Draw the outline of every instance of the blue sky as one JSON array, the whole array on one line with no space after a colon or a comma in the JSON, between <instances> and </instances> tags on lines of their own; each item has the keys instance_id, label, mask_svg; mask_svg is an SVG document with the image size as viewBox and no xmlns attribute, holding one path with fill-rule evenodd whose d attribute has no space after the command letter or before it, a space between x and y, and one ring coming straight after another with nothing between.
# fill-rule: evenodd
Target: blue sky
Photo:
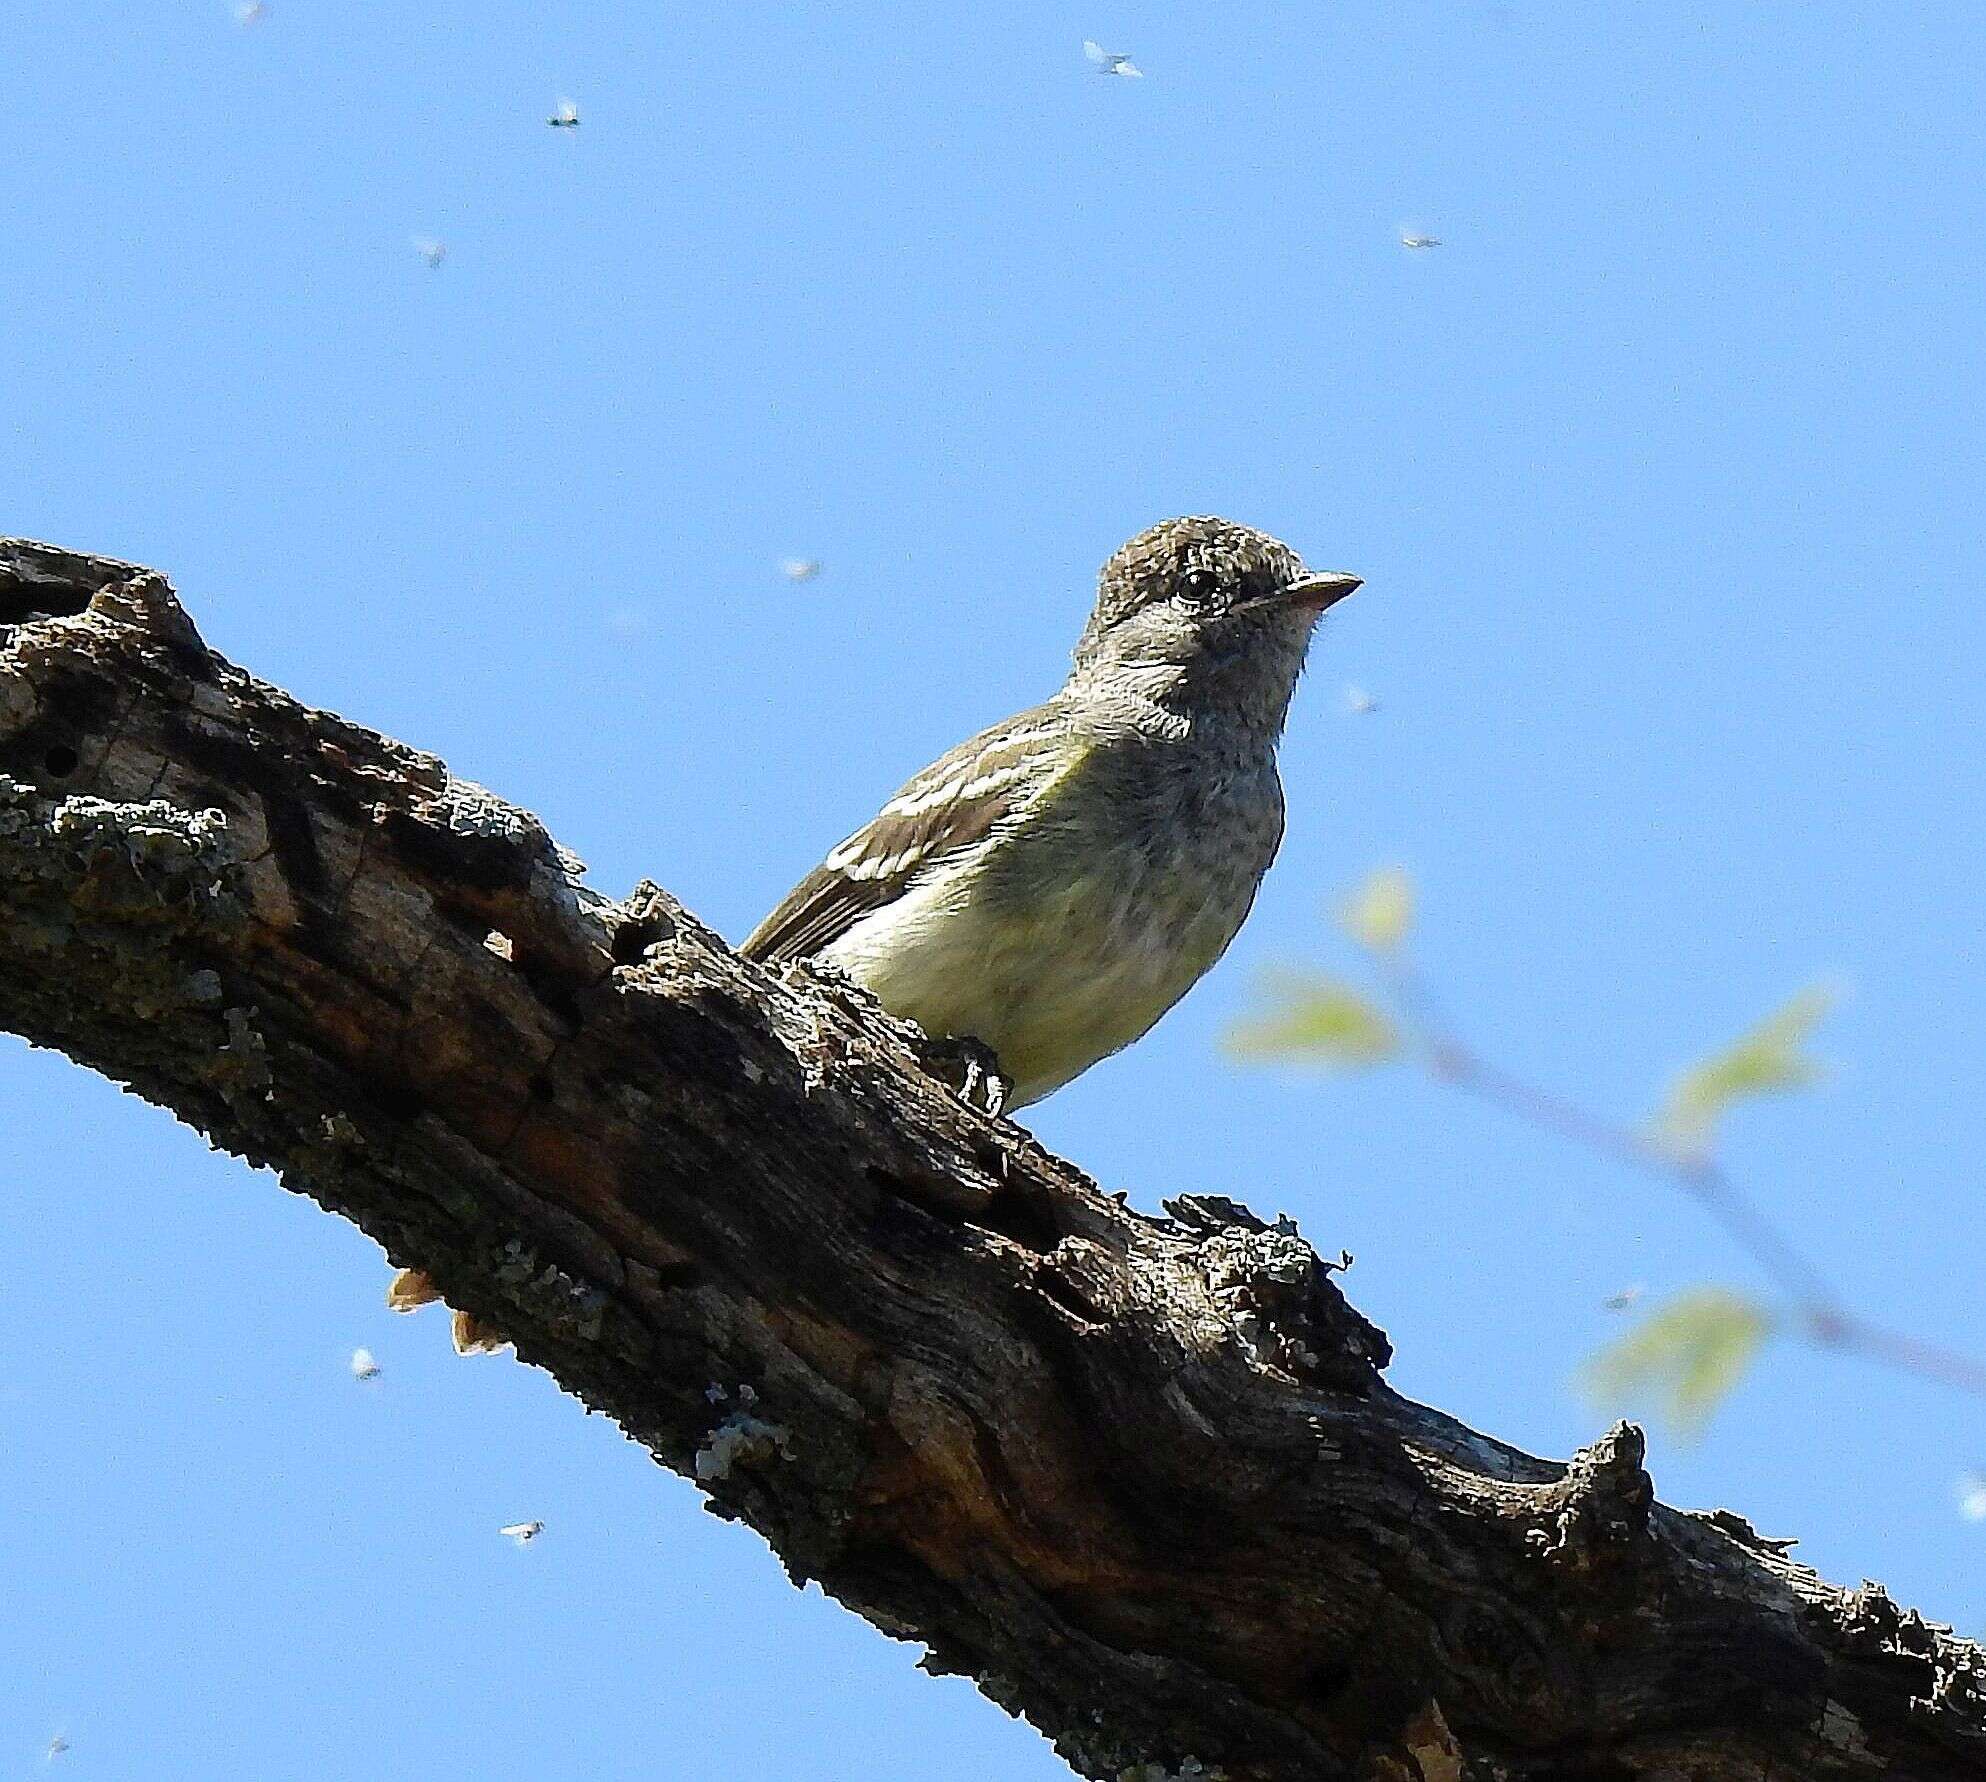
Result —
<instances>
[{"instance_id":1,"label":"blue sky","mask_svg":"<svg viewBox=\"0 0 1986 1782\"><path fill-rule=\"evenodd\" d=\"M1284 749L1289 841L1229 959L1145 1042L1028 1115L1043 1138L1143 1205L1192 1188L1293 1212L1397 1344L1396 1385L1533 1450L1563 1456L1607 1421L1570 1383L1624 1284L1758 1283L1686 1203L1404 1074L1327 1081L1235 1067L1217 1046L1266 966L1349 961L1325 911L1372 866L1402 862L1422 888L1422 958L1476 1037L1514 1067L1633 1117L1673 1071L1820 975L1853 987L1823 1036L1828 1084L1733 1123L1730 1163L1863 1308L1986 1353L1986 1137L1981 542L1986 14L1972 6L1181 5L951 9L278 0L248 29L218 0L23 0L4 15L0 527L166 568L214 645L301 696L408 739L541 813L614 893L652 874L735 939L898 781L954 739L1053 688L1107 552L1170 513L1226 512L1369 580L1323 631ZM1038 1738L818 1596L535 1370L451 1356L441 1315L390 1319L375 1247L101 1082L1 1042L0 1490L13 1532L0 1632L0 1772L27 1774L57 1731L90 1777L541 1778L773 1772L796 1778L1059 1775ZM1649 1464L1669 1502L1737 1507L1837 1579L1874 1576L1939 1618L1986 1627L1986 1527L1958 1517L1953 1482L1986 1459L1979 1404L1848 1361L1772 1350L1695 1447L1657 1431ZM1145 80L1097 79L1082 39L1133 53ZM521 1552L493 1532L523 1517L548 1528ZM362 1388L344 1370L361 1343L385 1370ZM543 124L569 92L583 126Z\"/></svg>"}]
</instances>

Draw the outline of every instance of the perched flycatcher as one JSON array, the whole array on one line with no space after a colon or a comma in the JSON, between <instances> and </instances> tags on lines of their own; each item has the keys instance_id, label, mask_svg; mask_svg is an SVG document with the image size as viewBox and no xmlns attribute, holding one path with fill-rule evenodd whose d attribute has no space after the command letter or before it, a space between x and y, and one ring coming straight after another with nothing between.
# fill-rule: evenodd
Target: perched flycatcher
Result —
<instances>
[{"instance_id":1,"label":"perched flycatcher","mask_svg":"<svg viewBox=\"0 0 1986 1782\"><path fill-rule=\"evenodd\" d=\"M1361 585L1352 574L1308 572L1292 550L1262 533L1215 517L1163 521L1110 557L1067 683L1047 701L973 737L918 774L808 876L744 943L744 955L764 962L812 958L832 963L934 1037L977 1041L995 1056L1009 1109L1038 1100L1145 1033L1217 960L1240 927L1282 837L1284 804L1274 753L1318 615ZM388 1304L405 1312L440 1296L424 1273L403 1269L389 1288ZM468 1312L455 1312L455 1346L464 1353L497 1348L507 1339Z\"/></svg>"},{"instance_id":2,"label":"perched flycatcher","mask_svg":"<svg viewBox=\"0 0 1986 1782\"><path fill-rule=\"evenodd\" d=\"M1163 521L1110 557L1066 684L1048 700L969 739L914 777L777 907L741 948L756 961L816 959L837 967L936 1038L974 1039L994 1054L1011 1109L1038 1100L1145 1033L1218 959L1242 924L1282 836L1285 806L1274 753L1318 615L1361 585L1352 574L1308 572L1292 550L1264 534L1216 517Z\"/></svg>"}]
</instances>

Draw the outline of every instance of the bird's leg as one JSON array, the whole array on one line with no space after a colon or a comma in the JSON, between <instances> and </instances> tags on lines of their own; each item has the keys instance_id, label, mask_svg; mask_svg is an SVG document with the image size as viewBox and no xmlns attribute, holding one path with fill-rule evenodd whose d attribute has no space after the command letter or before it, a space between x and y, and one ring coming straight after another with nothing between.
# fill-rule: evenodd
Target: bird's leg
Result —
<instances>
[{"instance_id":1,"label":"bird's leg","mask_svg":"<svg viewBox=\"0 0 1986 1782\"><path fill-rule=\"evenodd\" d=\"M1000 1117L1013 1085L1003 1073L991 1048L969 1035L934 1041L929 1062L935 1074L942 1076L966 1104L996 1119Z\"/></svg>"}]
</instances>

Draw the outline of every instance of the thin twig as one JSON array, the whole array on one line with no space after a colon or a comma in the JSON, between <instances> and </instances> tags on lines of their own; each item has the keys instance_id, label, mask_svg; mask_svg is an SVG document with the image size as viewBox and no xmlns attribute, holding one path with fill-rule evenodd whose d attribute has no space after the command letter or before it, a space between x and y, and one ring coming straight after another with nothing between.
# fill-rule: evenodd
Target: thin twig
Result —
<instances>
[{"instance_id":1,"label":"thin twig","mask_svg":"<svg viewBox=\"0 0 1986 1782\"><path fill-rule=\"evenodd\" d=\"M1857 1354L1986 1397L1986 1364L1967 1354L1872 1323L1848 1308L1830 1283L1771 1221L1716 1160L1674 1150L1641 1131L1595 1114L1564 1097L1526 1081L1490 1062L1461 1039L1418 972L1393 953L1375 952L1377 967L1425 1050L1432 1075L1532 1125L1619 1162L1672 1180L1705 1209L1793 1302L1797 1332L1816 1347Z\"/></svg>"}]
</instances>

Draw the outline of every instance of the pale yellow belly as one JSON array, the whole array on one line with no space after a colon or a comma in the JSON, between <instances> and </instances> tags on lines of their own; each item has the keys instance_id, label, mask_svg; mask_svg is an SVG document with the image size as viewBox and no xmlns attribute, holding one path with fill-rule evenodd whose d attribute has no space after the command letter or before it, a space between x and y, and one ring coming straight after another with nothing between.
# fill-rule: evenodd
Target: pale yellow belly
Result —
<instances>
[{"instance_id":1,"label":"pale yellow belly","mask_svg":"<svg viewBox=\"0 0 1986 1782\"><path fill-rule=\"evenodd\" d=\"M1230 862L1215 879L1168 870L1160 884L1149 870L1082 875L1044 898L985 895L983 885L940 884L919 888L853 929L823 955L876 994L886 1007L939 1036L971 1036L991 1048L1011 1086L1010 1108L1040 1099L1146 1032L1219 958L1247 913L1259 872L1235 872Z\"/></svg>"}]
</instances>

